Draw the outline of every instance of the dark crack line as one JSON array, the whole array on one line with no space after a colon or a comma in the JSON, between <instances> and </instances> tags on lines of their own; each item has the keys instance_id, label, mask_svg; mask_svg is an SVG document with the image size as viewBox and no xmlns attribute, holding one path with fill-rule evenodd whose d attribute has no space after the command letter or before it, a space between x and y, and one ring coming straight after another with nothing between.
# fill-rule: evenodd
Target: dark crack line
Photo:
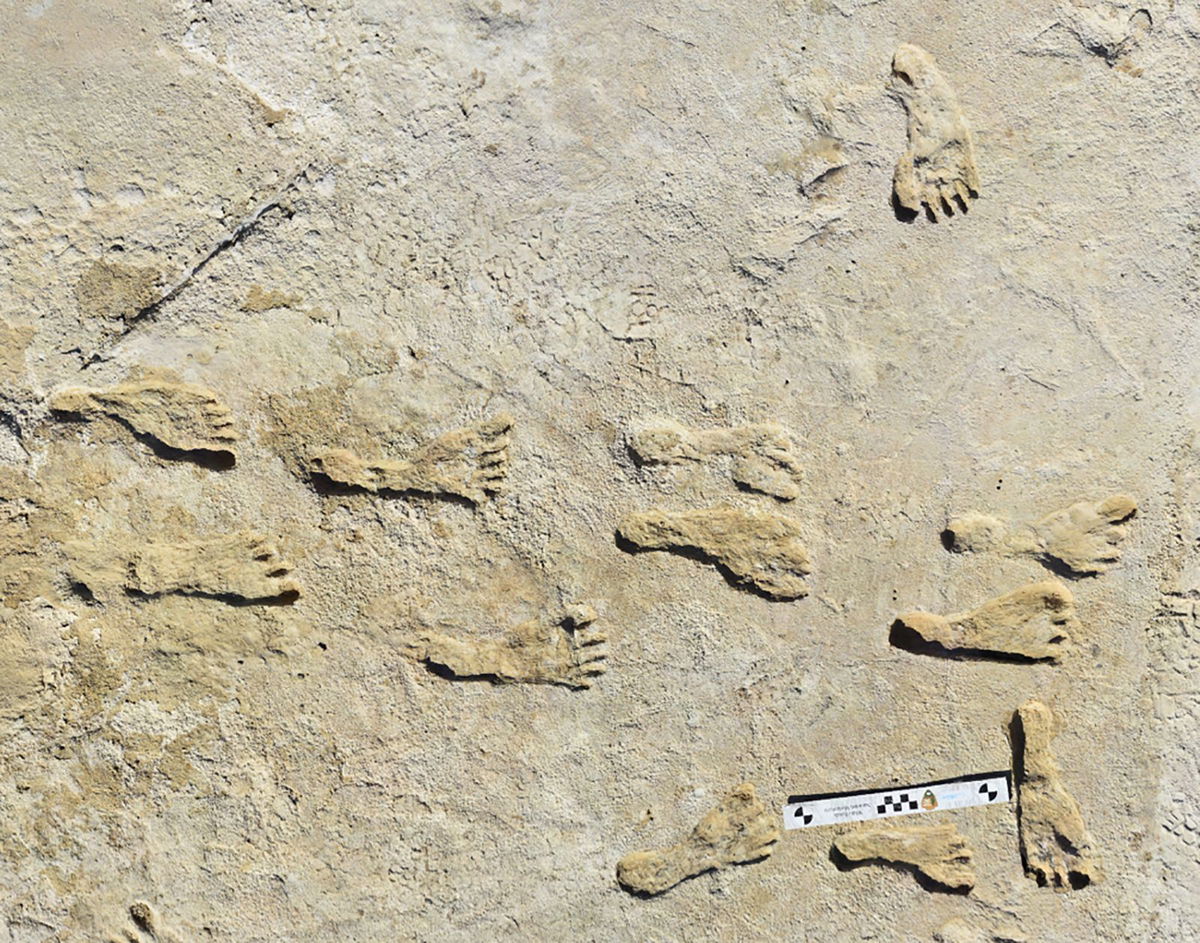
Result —
<instances>
[{"instance_id":1,"label":"dark crack line","mask_svg":"<svg viewBox=\"0 0 1200 943\"><path fill-rule=\"evenodd\" d=\"M121 332L109 342L91 354L82 367L84 371L92 365L105 359L105 354L115 345L124 339L141 323L149 318L165 304L177 296L218 256L237 245L255 230L269 212L278 208L286 195L296 190L301 182L317 165L310 163L294 175L268 199L259 205L254 212L244 219L156 300L138 310L133 317L128 319Z\"/></svg>"}]
</instances>

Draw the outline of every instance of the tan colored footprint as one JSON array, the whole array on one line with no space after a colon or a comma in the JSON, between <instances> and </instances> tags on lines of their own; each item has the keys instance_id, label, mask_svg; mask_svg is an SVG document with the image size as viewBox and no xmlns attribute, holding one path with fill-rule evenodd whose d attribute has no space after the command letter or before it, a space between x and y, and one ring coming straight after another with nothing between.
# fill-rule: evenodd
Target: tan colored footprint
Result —
<instances>
[{"instance_id":1,"label":"tan colored footprint","mask_svg":"<svg viewBox=\"0 0 1200 943\"><path fill-rule=\"evenodd\" d=\"M135 901L129 908L130 924L119 935L106 936L105 943L182 943L182 938L166 929L150 904L144 901Z\"/></svg>"},{"instance_id":2,"label":"tan colored footprint","mask_svg":"<svg viewBox=\"0 0 1200 943\"><path fill-rule=\"evenodd\" d=\"M54 412L73 414L88 419L103 415L120 420L135 432L147 436L172 449L188 452L213 452L235 457L234 445L238 439L230 411L211 390L200 386L157 379L148 379L123 383L108 389L68 388L52 394L48 403Z\"/></svg>"},{"instance_id":3,"label":"tan colored footprint","mask_svg":"<svg viewBox=\"0 0 1200 943\"><path fill-rule=\"evenodd\" d=\"M573 606L549 619L537 619L518 625L502 640L464 638L421 629L405 642L405 647L413 658L442 668L457 678L485 678L501 683L535 683L556 684L579 689L590 687L595 678L605 672L606 634L591 627L597 616L591 606Z\"/></svg>"},{"instance_id":4,"label":"tan colored footprint","mask_svg":"<svg viewBox=\"0 0 1200 943\"><path fill-rule=\"evenodd\" d=\"M1138 77L1143 71L1130 60L1143 41L1147 39L1153 28L1153 18L1149 10L1103 3L1088 5L1079 1L1059 4L1059 20L1036 37L1033 46L1021 51L1033 54L1069 54L1056 40L1064 34L1072 36L1086 51L1103 59L1108 66Z\"/></svg>"},{"instance_id":5,"label":"tan colored footprint","mask_svg":"<svg viewBox=\"0 0 1200 943\"><path fill-rule=\"evenodd\" d=\"M1029 584L986 602L974 610L944 616L917 611L900 614L895 624L945 649L1010 654L1032 659L1058 660L1070 643L1070 633L1078 626L1072 593L1059 582L1050 580Z\"/></svg>"},{"instance_id":6,"label":"tan colored footprint","mask_svg":"<svg viewBox=\"0 0 1200 943\"><path fill-rule=\"evenodd\" d=\"M944 535L950 549L957 552L992 551L1011 556L1029 555L1051 565L1059 564L1076 574L1087 575L1103 573L1120 559L1122 543L1127 536L1129 520L1136 514L1137 506L1133 498L1123 495L1114 495L1097 502L1082 501L1052 513L1036 522L1015 524L978 512L970 512L953 518L948 524Z\"/></svg>"},{"instance_id":7,"label":"tan colored footprint","mask_svg":"<svg viewBox=\"0 0 1200 943\"><path fill-rule=\"evenodd\" d=\"M1084 824L1079 807L1062 782L1061 771L1050 750L1050 743L1059 732L1060 723L1049 707L1035 699L1020 705L1013 718L1014 751L1016 755L1019 835L1026 872L1043 886L1049 885L1060 891L1081 888L1101 877L1091 838Z\"/></svg>"},{"instance_id":8,"label":"tan colored footprint","mask_svg":"<svg viewBox=\"0 0 1200 943\"><path fill-rule=\"evenodd\" d=\"M906 108L908 146L895 167L893 186L897 205L915 214L925 207L931 215L952 214L956 205L961 209L980 192L980 184L971 133L954 92L939 70L932 55L916 45L902 43L893 55L891 88Z\"/></svg>"},{"instance_id":9,"label":"tan colored footprint","mask_svg":"<svg viewBox=\"0 0 1200 943\"><path fill-rule=\"evenodd\" d=\"M67 643L68 631L77 615L67 608L56 606L40 596L18 603L14 594L0 608L0 727L33 711L40 712L44 704L61 696L58 680L70 673L73 647Z\"/></svg>"},{"instance_id":10,"label":"tan colored footprint","mask_svg":"<svg viewBox=\"0 0 1200 943\"><path fill-rule=\"evenodd\" d=\"M961 917L954 917L941 925L933 934L934 943L1029 943L1028 937L1011 925L983 928Z\"/></svg>"},{"instance_id":11,"label":"tan colored footprint","mask_svg":"<svg viewBox=\"0 0 1200 943\"><path fill-rule=\"evenodd\" d=\"M975 876L971 865L972 853L965 839L952 823L931 826L868 826L838 837L834 842L835 849L850 862L883 861L910 865L937 885L950 890L969 891L975 885Z\"/></svg>"},{"instance_id":12,"label":"tan colored footprint","mask_svg":"<svg viewBox=\"0 0 1200 943\"><path fill-rule=\"evenodd\" d=\"M799 494L797 482L802 470L794 453L795 447L790 437L780 425L764 423L707 430L690 428L670 419L655 418L642 421L630 432L630 447L642 464L681 464L686 462L701 463L716 457L732 457L730 476L739 486L784 500L794 500Z\"/></svg>"},{"instance_id":13,"label":"tan colored footprint","mask_svg":"<svg viewBox=\"0 0 1200 943\"><path fill-rule=\"evenodd\" d=\"M248 601L263 601L299 595L300 588L289 576L292 567L279 556L274 543L247 530L235 533L167 542L130 540L116 543L72 542L66 545L70 577L100 598L118 588L149 596L173 593L235 598Z\"/></svg>"},{"instance_id":14,"label":"tan colored footprint","mask_svg":"<svg viewBox=\"0 0 1200 943\"><path fill-rule=\"evenodd\" d=\"M766 808L758 798L753 784L743 783L734 788L717 807L706 814L682 842L664 849L632 852L622 857L617 866L617 879L628 891L648 895L659 894L694 876L730 865L762 860L772 853L781 833L777 816Z\"/></svg>"},{"instance_id":15,"label":"tan colored footprint","mask_svg":"<svg viewBox=\"0 0 1200 943\"><path fill-rule=\"evenodd\" d=\"M501 491L508 469L508 449L513 420L508 414L501 414L477 424L444 433L419 447L406 459L363 459L344 449L326 451L312 455L308 463L310 471L323 475L336 482L374 492L420 492L430 494L458 496L478 504Z\"/></svg>"},{"instance_id":16,"label":"tan colored footprint","mask_svg":"<svg viewBox=\"0 0 1200 943\"><path fill-rule=\"evenodd\" d=\"M695 550L719 564L739 583L748 584L770 598L788 600L806 596L808 589L803 577L811 572L810 558L800 541L800 529L790 520L772 515L750 513L724 506L680 512L655 510L625 515L618 527L618 536L638 548L648 550Z\"/></svg>"}]
</instances>

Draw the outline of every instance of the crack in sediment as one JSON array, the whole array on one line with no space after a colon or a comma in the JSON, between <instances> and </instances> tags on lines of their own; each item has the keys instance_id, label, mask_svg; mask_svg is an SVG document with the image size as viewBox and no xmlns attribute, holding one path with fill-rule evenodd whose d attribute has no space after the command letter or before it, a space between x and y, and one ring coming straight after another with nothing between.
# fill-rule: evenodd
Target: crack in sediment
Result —
<instances>
[{"instance_id":1,"label":"crack in sediment","mask_svg":"<svg viewBox=\"0 0 1200 943\"><path fill-rule=\"evenodd\" d=\"M317 166L311 162L289 177L288 181L224 236L195 264L179 279L156 299L138 310L127 319L121 331L113 338L91 354L82 366L83 371L104 359L104 355L111 347L125 338L141 323L169 301L176 297L216 258L242 241L256 229L269 212L279 208L285 196L298 188L301 181Z\"/></svg>"}]
</instances>

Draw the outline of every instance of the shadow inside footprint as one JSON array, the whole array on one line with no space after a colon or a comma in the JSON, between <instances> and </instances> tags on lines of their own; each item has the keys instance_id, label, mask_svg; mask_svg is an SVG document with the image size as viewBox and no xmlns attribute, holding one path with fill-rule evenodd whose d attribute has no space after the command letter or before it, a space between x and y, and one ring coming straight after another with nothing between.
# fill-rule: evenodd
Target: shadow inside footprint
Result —
<instances>
[{"instance_id":1,"label":"shadow inside footprint","mask_svg":"<svg viewBox=\"0 0 1200 943\"><path fill-rule=\"evenodd\" d=\"M889 641L892 646L911 653L952 660L967 661L1003 662L1021 664L1053 663L1057 660L1051 657L1036 658L1022 654L971 648L948 648L937 642L927 640L900 619L896 619L890 627Z\"/></svg>"},{"instance_id":2,"label":"shadow inside footprint","mask_svg":"<svg viewBox=\"0 0 1200 943\"><path fill-rule=\"evenodd\" d=\"M1077 581L1100 576L1099 572L1081 572L1074 569L1062 561L1048 553L1037 553L1036 558L1040 564L1060 578Z\"/></svg>"},{"instance_id":3,"label":"shadow inside footprint","mask_svg":"<svg viewBox=\"0 0 1200 943\"><path fill-rule=\"evenodd\" d=\"M650 900L660 896L668 891L652 891L640 890L623 884L618 880L617 885L622 890L632 897L641 900ZM684 879L681 883L689 879Z\"/></svg>"},{"instance_id":4,"label":"shadow inside footprint","mask_svg":"<svg viewBox=\"0 0 1200 943\"><path fill-rule=\"evenodd\" d=\"M367 495L371 493L367 489L337 481L321 472L310 470L306 472L310 484L319 495L329 497L352 496Z\"/></svg>"},{"instance_id":5,"label":"shadow inside footprint","mask_svg":"<svg viewBox=\"0 0 1200 943\"><path fill-rule=\"evenodd\" d=\"M417 489L395 489L381 488L373 490L357 485L338 481L318 471L308 469L307 476L312 487L320 495L328 497L357 496L373 496L391 500L402 499L429 502L451 503L473 510L477 508L477 503L461 495L445 492L436 492Z\"/></svg>"},{"instance_id":6,"label":"shadow inside footprint","mask_svg":"<svg viewBox=\"0 0 1200 943\"><path fill-rule=\"evenodd\" d=\"M498 685L500 681L494 675L480 674L457 674L448 667L435 661L426 658L418 659L419 664L432 675L447 681L482 682Z\"/></svg>"},{"instance_id":7,"label":"shadow inside footprint","mask_svg":"<svg viewBox=\"0 0 1200 943\"><path fill-rule=\"evenodd\" d=\"M236 457L233 451L223 449L181 449L169 446L153 435L139 431L120 417L106 415L103 418L120 426L130 433L137 442L145 446L163 460L189 462L211 471L228 471L236 466ZM73 411L57 409L51 409L56 418L68 422L96 422L95 418Z\"/></svg>"},{"instance_id":8,"label":"shadow inside footprint","mask_svg":"<svg viewBox=\"0 0 1200 943\"><path fill-rule=\"evenodd\" d=\"M919 216L918 212L910 209L901 203L898 196L893 190L891 197L891 203L894 215L897 220L907 224L911 224L915 222Z\"/></svg>"},{"instance_id":9,"label":"shadow inside footprint","mask_svg":"<svg viewBox=\"0 0 1200 943\"><path fill-rule=\"evenodd\" d=\"M495 687L505 686L511 683L493 673L482 672L478 673L457 673L447 666L429 658L420 658L415 660L431 674L444 680L450 681L474 683L485 683Z\"/></svg>"},{"instance_id":10,"label":"shadow inside footprint","mask_svg":"<svg viewBox=\"0 0 1200 943\"><path fill-rule=\"evenodd\" d=\"M782 504L786 504L794 501L794 496L785 496L780 494L776 491L769 490L760 486L754 486L738 480L734 480L734 486L741 492L757 496L763 496L775 499Z\"/></svg>"},{"instance_id":11,"label":"shadow inside footprint","mask_svg":"<svg viewBox=\"0 0 1200 943\"><path fill-rule=\"evenodd\" d=\"M641 469L660 465L663 463L647 460L634 447L632 441L626 441L625 446L625 451L627 456L636 468Z\"/></svg>"},{"instance_id":12,"label":"shadow inside footprint","mask_svg":"<svg viewBox=\"0 0 1200 943\"><path fill-rule=\"evenodd\" d=\"M1023 810L1022 806L1021 786L1025 778L1025 748L1026 744L1024 730L1018 711L1014 711L1007 726L1012 756L1014 795L1022 867L1026 874L1030 874L1030 867L1023 838L1022 825Z\"/></svg>"},{"instance_id":13,"label":"shadow inside footprint","mask_svg":"<svg viewBox=\"0 0 1200 943\"><path fill-rule=\"evenodd\" d=\"M173 591L169 593L145 593L125 586L124 591L127 596L140 600L152 600L165 595L178 595L218 601L230 606L241 608L255 606L291 606L301 597L301 590L288 590L271 596L257 597L246 597L233 593L219 593L196 591Z\"/></svg>"},{"instance_id":14,"label":"shadow inside footprint","mask_svg":"<svg viewBox=\"0 0 1200 943\"><path fill-rule=\"evenodd\" d=\"M77 580L70 580L70 589L88 604L99 604L99 600L87 584Z\"/></svg>"},{"instance_id":15,"label":"shadow inside footprint","mask_svg":"<svg viewBox=\"0 0 1200 943\"><path fill-rule=\"evenodd\" d=\"M236 457L233 452L226 450L195 449L191 450L180 449L169 446L150 434L139 432L120 420L116 420L122 422L138 441L164 460L189 462L211 471L228 471L236 466Z\"/></svg>"},{"instance_id":16,"label":"shadow inside footprint","mask_svg":"<svg viewBox=\"0 0 1200 943\"><path fill-rule=\"evenodd\" d=\"M246 598L232 594L213 594L207 598L217 599L235 607L262 606L290 606L295 604L302 594L299 590L289 590L273 596L257 598Z\"/></svg>"},{"instance_id":17,"label":"shadow inside footprint","mask_svg":"<svg viewBox=\"0 0 1200 943\"><path fill-rule=\"evenodd\" d=\"M758 857L744 861L730 862L717 867L710 867L686 876L670 887L655 891L642 890L623 884L618 879L617 883L620 888L632 897L642 900L649 900L660 897L677 887L702 876L715 873L727 868L742 867L759 863L769 857L772 852L768 851Z\"/></svg>"},{"instance_id":18,"label":"shadow inside footprint","mask_svg":"<svg viewBox=\"0 0 1200 943\"><path fill-rule=\"evenodd\" d=\"M883 867L898 873L911 875L922 888L928 892L962 896L969 895L972 888L962 886L954 887L945 885L931 878L915 865L878 858L865 859L860 861L851 861L833 845L829 854L830 861L842 872L848 872L861 867L870 866Z\"/></svg>"}]
</instances>

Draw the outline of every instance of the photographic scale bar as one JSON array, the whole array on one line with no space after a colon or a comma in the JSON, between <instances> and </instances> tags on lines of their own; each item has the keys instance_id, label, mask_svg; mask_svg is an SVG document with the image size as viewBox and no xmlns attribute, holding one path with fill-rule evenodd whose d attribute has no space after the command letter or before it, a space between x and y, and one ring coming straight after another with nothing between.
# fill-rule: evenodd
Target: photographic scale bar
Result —
<instances>
[{"instance_id":1,"label":"photographic scale bar","mask_svg":"<svg viewBox=\"0 0 1200 943\"><path fill-rule=\"evenodd\" d=\"M830 825L981 805L1011 802L1011 772L997 771L908 786L898 786L880 790L863 790L790 797L783 809L785 828L792 829Z\"/></svg>"}]
</instances>

